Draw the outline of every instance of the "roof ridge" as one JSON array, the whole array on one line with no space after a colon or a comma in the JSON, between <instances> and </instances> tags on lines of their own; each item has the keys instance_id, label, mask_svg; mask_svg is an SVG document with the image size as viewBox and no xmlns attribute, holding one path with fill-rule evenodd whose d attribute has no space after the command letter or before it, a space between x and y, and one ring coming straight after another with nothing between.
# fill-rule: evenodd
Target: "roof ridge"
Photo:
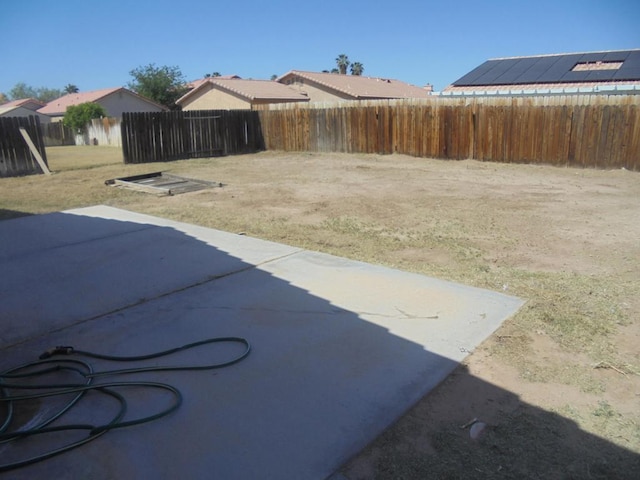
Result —
<instances>
[{"instance_id":1,"label":"roof ridge","mask_svg":"<svg viewBox=\"0 0 640 480\"><path fill-rule=\"evenodd\" d=\"M389 78L339 74L335 74L324 72L311 72L299 70L291 70L277 79L278 83L283 83L288 77L297 76L303 79L317 84L334 92L345 95L352 99L383 98L406 98L421 97L426 94L423 88L400 80Z\"/></svg>"},{"instance_id":2,"label":"roof ridge","mask_svg":"<svg viewBox=\"0 0 640 480\"><path fill-rule=\"evenodd\" d=\"M230 91L250 100L255 100L256 97L249 95L244 92L242 92L230 87L223 84L217 83L220 82L213 79L209 79L209 83L216 84L220 87L229 91ZM236 81L239 79L232 79L229 81Z\"/></svg>"},{"instance_id":3,"label":"roof ridge","mask_svg":"<svg viewBox=\"0 0 640 480\"><path fill-rule=\"evenodd\" d=\"M225 79L221 79L217 77L208 78L198 86L188 92L175 102L181 105L190 97L202 91L206 88L217 88L225 92L240 96L242 98L251 101L274 98L288 99L295 101L306 99L301 93L281 83L275 81L263 79L233 79L229 78ZM277 91L270 93L269 89L264 89L263 85L268 85ZM285 89L289 94L281 93L276 89ZM255 84L261 84L260 86Z\"/></svg>"},{"instance_id":4,"label":"roof ridge","mask_svg":"<svg viewBox=\"0 0 640 480\"><path fill-rule=\"evenodd\" d=\"M37 111L44 114L53 115L64 113L68 106L77 105L81 103L92 102L96 102L114 94L123 91L154 105L166 110L166 108L153 100L142 96L135 92L130 90L125 87L120 86L83 92L70 93L57 98L49 102Z\"/></svg>"},{"instance_id":5,"label":"roof ridge","mask_svg":"<svg viewBox=\"0 0 640 480\"><path fill-rule=\"evenodd\" d=\"M346 90L331 84L321 81L319 81L313 78L308 78L310 77L306 76L305 79L309 80L316 81L322 85L333 89L345 94L350 95L350 93ZM335 74L319 72L309 72L292 70L290 73L298 74L303 73L301 74L310 73L317 73L325 75L341 75L339 74ZM305 75L301 75L299 76L303 76Z\"/></svg>"}]
</instances>

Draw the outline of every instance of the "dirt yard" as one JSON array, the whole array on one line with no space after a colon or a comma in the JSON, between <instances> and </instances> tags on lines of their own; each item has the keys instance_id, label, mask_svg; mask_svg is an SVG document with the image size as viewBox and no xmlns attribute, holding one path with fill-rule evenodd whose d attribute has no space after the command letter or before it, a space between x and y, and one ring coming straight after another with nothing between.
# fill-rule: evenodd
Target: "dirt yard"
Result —
<instances>
[{"instance_id":1,"label":"dirt yard","mask_svg":"<svg viewBox=\"0 0 640 480\"><path fill-rule=\"evenodd\" d=\"M469 357L457 371L356 457L347 460L337 479L507 478L584 479L640 478L640 172L569 169L543 166L444 161L398 156L266 153L252 155L129 166L122 165L118 150L101 147L55 147L47 150L54 175L0 179L0 219L100 203L280 242L507 293L527 299L527 304ZM224 183L224 187L163 198L104 186L105 179L158 170Z\"/></svg>"}]
</instances>

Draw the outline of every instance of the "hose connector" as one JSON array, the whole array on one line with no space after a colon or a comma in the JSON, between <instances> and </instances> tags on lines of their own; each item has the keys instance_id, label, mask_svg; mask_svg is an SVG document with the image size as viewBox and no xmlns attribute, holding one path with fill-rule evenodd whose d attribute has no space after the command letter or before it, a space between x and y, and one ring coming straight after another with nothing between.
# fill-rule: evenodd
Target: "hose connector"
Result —
<instances>
[{"instance_id":1,"label":"hose connector","mask_svg":"<svg viewBox=\"0 0 640 480\"><path fill-rule=\"evenodd\" d=\"M57 346L50 349L41 354L39 358L42 360L47 359L55 355L69 355L74 352L74 348L71 346Z\"/></svg>"}]
</instances>

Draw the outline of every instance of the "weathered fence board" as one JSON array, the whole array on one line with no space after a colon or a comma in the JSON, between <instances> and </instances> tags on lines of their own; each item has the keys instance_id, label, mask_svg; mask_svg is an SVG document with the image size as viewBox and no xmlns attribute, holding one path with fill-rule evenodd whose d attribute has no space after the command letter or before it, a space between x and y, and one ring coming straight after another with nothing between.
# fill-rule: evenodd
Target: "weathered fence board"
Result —
<instances>
[{"instance_id":1,"label":"weathered fence board","mask_svg":"<svg viewBox=\"0 0 640 480\"><path fill-rule=\"evenodd\" d=\"M46 166L48 167L47 159L39 119L33 115L28 117L4 117L0 118L0 177L7 177L44 173L38 162L31 152L30 148L20 132L21 127L25 129Z\"/></svg>"},{"instance_id":2,"label":"weathered fence board","mask_svg":"<svg viewBox=\"0 0 640 480\"><path fill-rule=\"evenodd\" d=\"M399 153L417 156L450 159L473 159L501 162L536 163L602 168L624 168L640 171L640 96L611 96L605 98L594 96L589 103L582 97L467 99L462 98L441 98L417 101L352 102L321 107L314 105L277 106L258 109L266 146L270 150L360 153Z\"/></svg>"},{"instance_id":3,"label":"weathered fence board","mask_svg":"<svg viewBox=\"0 0 640 480\"><path fill-rule=\"evenodd\" d=\"M44 146L52 146L75 145L75 132L70 128L65 126L61 121L57 121L57 122L41 123L40 127L42 131Z\"/></svg>"},{"instance_id":4,"label":"weathered fence board","mask_svg":"<svg viewBox=\"0 0 640 480\"><path fill-rule=\"evenodd\" d=\"M258 113L246 110L226 111L184 111L153 113L124 113L121 125L123 153L125 163L141 163L205 157L254 152L264 149L264 143ZM286 129L291 130L292 125Z\"/></svg>"},{"instance_id":5,"label":"weathered fence board","mask_svg":"<svg viewBox=\"0 0 640 480\"><path fill-rule=\"evenodd\" d=\"M88 125L86 135L83 136L84 144L93 145L120 147L122 146L121 127L121 119L114 117L103 117L105 118L92 119Z\"/></svg>"}]
</instances>

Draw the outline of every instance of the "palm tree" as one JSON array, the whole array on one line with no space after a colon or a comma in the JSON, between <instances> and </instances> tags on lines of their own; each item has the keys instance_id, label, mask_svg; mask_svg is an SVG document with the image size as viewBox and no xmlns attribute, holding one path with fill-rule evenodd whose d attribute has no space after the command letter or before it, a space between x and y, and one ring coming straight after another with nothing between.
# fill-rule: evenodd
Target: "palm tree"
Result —
<instances>
[{"instance_id":1,"label":"palm tree","mask_svg":"<svg viewBox=\"0 0 640 480\"><path fill-rule=\"evenodd\" d=\"M351 64L351 74L354 75L359 76L363 74L364 68L363 64L359 62L354 62L352 63Z\"/></svg>"},{"instance_id":2,"label":"palm tree","mask_svg":"<svg viewBox=\"0 0 640 480\"><path fill-rule=\"evenodd\" d=\"M79 88L76 85L72 84L67 84L64 88L64 92L68 94L77 93L79 92Z\"/></svg>"},{"instance_id":3,"label":"palm tree","mask_svg":"<svg viewBox=\"0 0 640 480\"><path fill-rule=\"evenodd\" d=\"M336 59L336 63L338 67L340 75L341 74L345 74L347 73L347 69L350 63L346 54L340 54Z\"/></svg>"}]
</instances>

